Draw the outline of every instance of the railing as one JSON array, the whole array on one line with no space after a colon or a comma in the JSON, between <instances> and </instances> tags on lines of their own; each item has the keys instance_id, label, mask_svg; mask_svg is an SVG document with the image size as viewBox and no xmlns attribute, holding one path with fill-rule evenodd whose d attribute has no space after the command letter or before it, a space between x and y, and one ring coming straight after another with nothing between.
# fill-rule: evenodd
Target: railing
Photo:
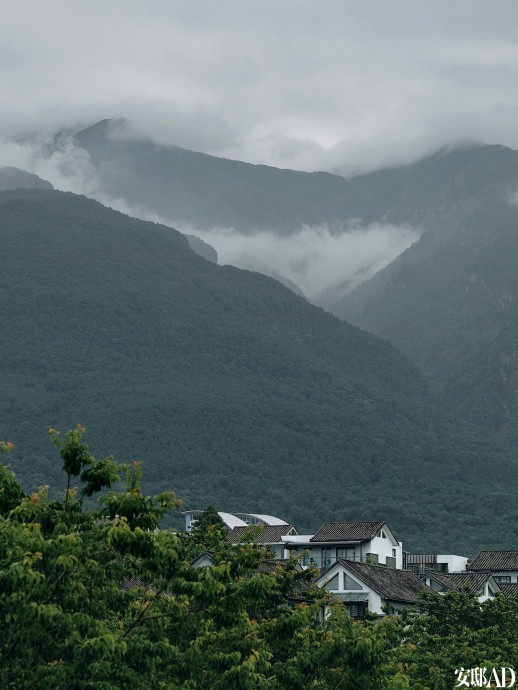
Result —
<instances>
[{"instance_id":1,"label":"railing","mask_svg":"<svg viewBox=\"0 0 518 690\"><path fill-rule=\"evenodd\" d=\"M330 566L337 562L339 558L333 556L321 557L301 556L298 560L302 566L307 567L313 565L319 568L325 568ZM377 564L375 560L370 557L342 557L340 559L364 563Z\"/></svg>"},{"instance_id":2,"label":"railing","mask_svg":"<svg viewBox=\"0 0 518 690\"><path fill-rule=\"evenodd\" d=\"M448 569L444 567L447 564L435 563L430 563L428 564L420 563L418 564L409 564L403 565L403 570L411 572L417 575L424 575L428 571L436 572L439 573L448 574Z\"/></svg>"}]
</instances>

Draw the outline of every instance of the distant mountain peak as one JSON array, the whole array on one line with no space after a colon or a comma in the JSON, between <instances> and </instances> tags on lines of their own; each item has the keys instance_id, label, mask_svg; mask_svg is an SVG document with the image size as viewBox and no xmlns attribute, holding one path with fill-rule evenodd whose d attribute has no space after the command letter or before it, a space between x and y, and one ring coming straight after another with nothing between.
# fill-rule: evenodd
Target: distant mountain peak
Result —
<instances>
[{"instance_id":1,"label":"distant mountain peak","mask_svg":"<svg viewBox=\"0 0 518 690\"><path fill-rule=\"evenodd\" d=\"M133 129L129 120L123 117L116 117L112 118L105 118L88 127L76 132L75 137L82 143L87 141L91 142L97 139L101 139L122 137L124 138L133 133Z\"/></svg>"}]
</instances>

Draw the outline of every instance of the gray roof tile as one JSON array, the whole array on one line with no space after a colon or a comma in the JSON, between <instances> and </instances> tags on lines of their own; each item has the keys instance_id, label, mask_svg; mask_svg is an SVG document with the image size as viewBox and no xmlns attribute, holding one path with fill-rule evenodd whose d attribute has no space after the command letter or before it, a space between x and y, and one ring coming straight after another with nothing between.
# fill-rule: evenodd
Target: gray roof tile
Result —
<instances>
[{"instance_id":1,"label":"gray roof tile","mask_svg":"<svg viewBox=\"0 0 518 690\"><path fill-rule=\"evenodd\" d=\"M518 551L481 551L468 566L468 570L475 571L506 571L504 570L518 571Z\"/></svg>"},{"instance_id":2,"label":"gray roof tile","mask_svg":"<svg viewBox=\"0 0 518 690\"><path fill-rule=\"evenodd\" d=\"M353 541L364 541L369 540L374 537L379 530L386 524L383 520L379 522L347 522L325 523L310 540L312 542L330 542Z\"/></svg>"},{"instance_id":3,"label":"gray roof tile","mask_svg":"<svg viewBox=\"0 0 518 690\"><path fill-rule=\"evenodd\" d=\"M384 566L361 563L340 559L338 562L345 566L349 572L353 573L367 585L380 594L382 598L388 601L392 601L416 604L422 591L432 591L420 578L410 572L388 568Z\"/></svg>"},{"instance_id":4,"label":"gray roof tile","mask_svg":"<svg viewBox=\"0 0 518 690\"><path fill-rule=\"evenodd\" d=\"M503 594L506 598L513 598L518 597L518 583L498 583L501 590Z\"/></svg>"},{"instance_id":5,"label":"gray roof tile","mask_svg":"<svg viewBox=\"0 0 518 690\"><path fill-rule=\"evenodd\" d=\"M490 573L474 572L459 572L457 573L449 573L448 576L459 588L467 587L470 592L477 593L482 589L491 575Z\"/></svg>"}]
</instances>

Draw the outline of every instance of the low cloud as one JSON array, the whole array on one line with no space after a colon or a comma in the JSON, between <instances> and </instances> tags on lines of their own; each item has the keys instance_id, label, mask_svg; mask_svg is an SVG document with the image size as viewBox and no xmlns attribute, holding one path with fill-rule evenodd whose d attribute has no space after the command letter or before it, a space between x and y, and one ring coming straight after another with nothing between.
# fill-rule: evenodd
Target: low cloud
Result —
<instances>
[{"instance_id":1,"label":"low cloud","mask_svg":"<svg viewBox=\"0 0 518 690\"><path fill-rule=\"evenodd\" d=\"M325 306L330 306L360 283L373 275L418 239L420 233L412 227L378 224L372 224L367 226L347 225L340 234L332 233L326 225L315 227L304 226L297 232L283 238L268 231L245 236L232 229L216 228L208 232L190 231L217 249L220 264L229 264L245 269L283 276L298 285L310 301Z\"/></svg>"},{"instance_id":2,"label":"low cloud","mask_svg":"<svg viewBox=\"0 0 518 690\"><path fill-rule=\"evenodd\" d=\"M8 141L0 141L0 167L7 166L13 166L34 173L53 184L56 189L87 195L95 198L100 189L100 179L86 151L74 145L71 139L63 138L58 149L50 151L49 146L49 139L22 142Z\"/></svg>"},{"instance_id":3,"label":"low cloud","mask_svg":"<svg viewBox=\"0 0 518 690\"><path fill-rule=\"evenodd\" d=\"M363 225L352 223L331 230L326 226L304 226L285 238L267 230L244 236L233 228L214 228L209 231L203 231L161 216L150 209L129 204L123 199L109 196L104 192L99 174L91 163L87 152L73 145L72 141L63 138L58 149L51 152L46 141L26 143L0 142L0 165L12 165L35 173L52 183L56 189L87 195L112 208L141 219L161 223L198 237L216 249L220 264L226 264L286 279L298 286L309 300L325 307L330 307L359 284L372 276L418 239L420 232L413 227L382 224Z\"/></svg>"}]
</instances>

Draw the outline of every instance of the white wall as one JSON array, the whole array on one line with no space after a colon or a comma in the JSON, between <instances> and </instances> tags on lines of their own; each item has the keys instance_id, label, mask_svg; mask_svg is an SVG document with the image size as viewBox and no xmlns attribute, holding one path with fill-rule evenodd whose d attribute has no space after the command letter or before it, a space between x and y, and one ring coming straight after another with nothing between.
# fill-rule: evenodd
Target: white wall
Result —
<instances>
[{"instance_id":1,"label":"white wall","mask_svg":"<svg viewBox=\"0 0 518 690\"><path fill-rule=\"evenodd\" d=\"M440 564L446 563L449 573L454 572L462 572L466 571L466 567L468 559L467 557L449 554L449 555L440 554L436 556L437 560L437 563Z\"/></svg>"}]
</instances>

